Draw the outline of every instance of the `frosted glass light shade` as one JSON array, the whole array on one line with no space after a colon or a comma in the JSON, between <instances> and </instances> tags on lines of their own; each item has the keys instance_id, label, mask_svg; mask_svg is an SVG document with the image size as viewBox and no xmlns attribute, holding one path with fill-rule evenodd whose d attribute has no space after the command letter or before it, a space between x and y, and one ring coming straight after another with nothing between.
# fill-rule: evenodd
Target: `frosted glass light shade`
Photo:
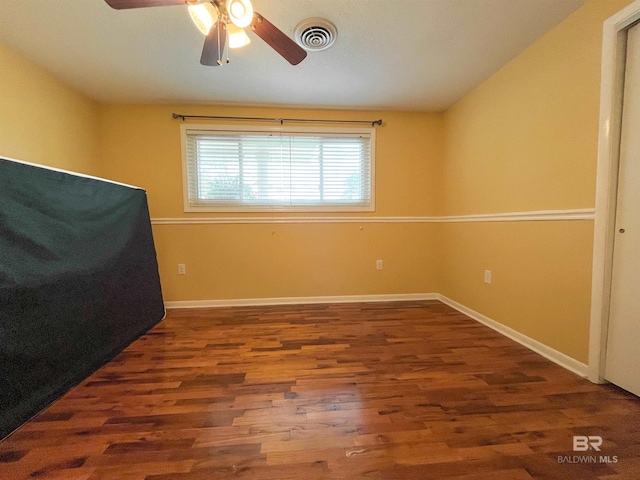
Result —
<instances>
[{"instance_id":1,"label":"frosted glass light shade","mask_svg":"<svg viewBox=\"0 0 640 480\"><path fill-rule=\"evenodd\" d=\"M201 4L189 5L188 10L192 20L196 26L205 36L208 35L211 29L218 19L218 13L215 7L210 3L205 3Z\"/></svg>"},{"instance_id":2,"label":"frosted glass light shade","mask_svg":"<svg viewBox=\"0 0 640 480\"><path fill-rule=\"evenodd\" d=\"M248 27L253 18L253 7L250 0L227 0L227 13L232 23L241 28Z\"/></svg>"},{"instance_id":3,"label":"frosted glass light shade","mask_svg":"<svg viewBox=\"0 0 640 480\"><path fill-rule=\"evenodd\" d=\"M228 24L227 29L229 41L229 48L233 49L242 47L250 43L250 39L242 28L240 28L233 24Z\"/></svg>"}]
</instances>

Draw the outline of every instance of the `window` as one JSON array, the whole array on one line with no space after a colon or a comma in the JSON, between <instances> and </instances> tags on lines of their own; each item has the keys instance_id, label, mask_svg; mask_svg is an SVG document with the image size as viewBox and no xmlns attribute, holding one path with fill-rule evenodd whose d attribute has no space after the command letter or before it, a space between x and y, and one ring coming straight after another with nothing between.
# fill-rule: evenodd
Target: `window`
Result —
<instances>
[{"instance_id":1,"label":"window","mask_svg":"<svg viewBox=\"0 0 640 480\"><path fill-rule=\"evenodd\" d=\"M270 128L223 127L203 125L182 125L183 164L185 212L202 211L374 211L373 189L374 157L373 150L375 130L371 128L361 129L334 129L282 127Z\"/></svg>"}]
</instances>

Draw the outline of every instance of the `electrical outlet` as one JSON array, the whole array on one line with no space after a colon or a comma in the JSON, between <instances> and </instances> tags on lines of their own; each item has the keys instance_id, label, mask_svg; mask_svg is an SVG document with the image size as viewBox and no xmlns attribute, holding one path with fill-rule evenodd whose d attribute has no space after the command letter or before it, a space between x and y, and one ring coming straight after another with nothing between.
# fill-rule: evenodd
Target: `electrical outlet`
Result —
<instances>
[{"instance_id":1,"label":"electrical outlet","mask_svg":"<svg viewBox=\"0 0 640 480\"><path fill-rule=\"evenodd\" d=\"M186 268L185 264L178 264L178 274L183 275L187 274L186 273Z\"/></svg>"},{"instance_id":2,"label":"electrical outlet","mask_svg":"<svg viewBox=\"0 0 640 480\"><path fill-rule=\"evenodd\" d=\"M487 284L491 284L492 282L492 272L489 270L485 270L484 273L484 282Z\"/></svg>"},{"instance_id":3,"label":"electrical outlet","mask_svg":"<svg viewBox=\"0 0 640 480\"><path fill-rule=\"evenodd\" d=\"M376 260L376 269L378 270L382 270L383 268L383 260Z\"/></svg>"}]
</instances>

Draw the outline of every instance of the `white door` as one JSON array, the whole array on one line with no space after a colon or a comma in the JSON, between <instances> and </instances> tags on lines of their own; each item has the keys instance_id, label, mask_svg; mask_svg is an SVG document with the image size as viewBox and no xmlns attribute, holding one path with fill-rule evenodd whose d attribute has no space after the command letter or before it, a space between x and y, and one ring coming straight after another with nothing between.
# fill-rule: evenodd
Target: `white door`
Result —
<instances>
[{"instance_id":1,"label":"white door","mask_svg":"<svg viewBox=\"0 0 640 480\"><path fill-rule=\"evenodd\" d=\"M607 341L605 376L607 380L640 397L640 25L635 25L628 32L628 39L624 94L616 216L609 326Z\"/></svg>"}]
</instances>

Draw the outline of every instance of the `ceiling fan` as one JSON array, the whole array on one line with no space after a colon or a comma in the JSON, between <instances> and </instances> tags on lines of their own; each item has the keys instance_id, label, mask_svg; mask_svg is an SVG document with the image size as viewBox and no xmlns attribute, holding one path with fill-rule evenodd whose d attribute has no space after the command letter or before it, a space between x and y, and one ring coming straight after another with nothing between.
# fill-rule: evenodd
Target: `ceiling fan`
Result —
<instances>
[{"instance_id":1,"label":"ceiling fan","mask_svg":"<svg viewBox=\"0 0 640 480\"><path fill-rule=\"evenodd\" d=\"M297 65L307 56L307 52L260 14L254 11L250 0L105 0L108 5L116 10L160 6L187 5L192 19L197 27L206 36L200 64L210 66L222 65L226 45L229 48L238 48L251 42L244 29L248 28L261 38L286 60L293 65Z\"/></svg>"}]
</instances>

